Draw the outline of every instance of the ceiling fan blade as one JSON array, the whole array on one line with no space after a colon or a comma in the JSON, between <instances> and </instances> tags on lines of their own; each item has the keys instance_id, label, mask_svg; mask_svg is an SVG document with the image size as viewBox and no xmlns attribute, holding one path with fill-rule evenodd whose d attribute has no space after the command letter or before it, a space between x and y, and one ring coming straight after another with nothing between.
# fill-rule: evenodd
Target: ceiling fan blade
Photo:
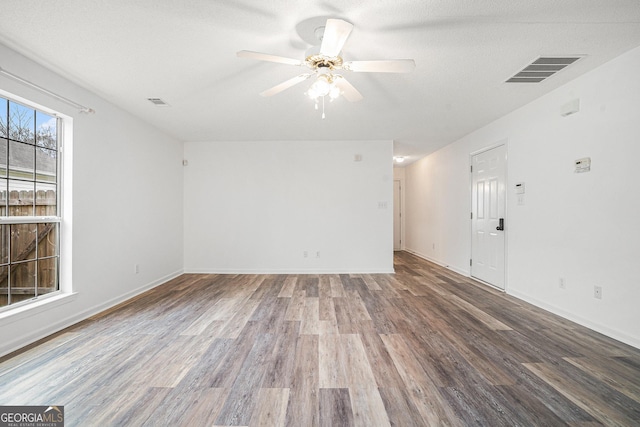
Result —
<instances>
[{"instance_id":1,"label":"ceiling fan blade","mask_svg":"<svg viewBox=\"0 0 640 427\"><path fill-rule=\"evenodd\" d=\"M330 57L334 57L338 56L351 32L353 28L353 25L343 20L337 19L327 19L320 50L320 54Z\"/></svg>"},{"instance_id":2,"label":"ceiling fan blade","mask_svg":"<svg viewBox=\"0 0 640 427\"><path fill-rule=\"evenodd\" d=\"M402 59L400 60L384 60L362 61L351 61L345 62L342 66L343 69L356 72L376 72L399 73L407 73L413 71L415 67L415 61L411 59Z\"/></svg>"},{"instance_id":3,"label":"ceiling fan blade","mask_svg":"<svg viewBox=\"0 0 640 427\"><path fill-rule=\"evenodd\" d=\"M363 98L362 94L341 75L336 75L335 84L341 91L343 96L350 102L356 102L362 100Z\"/></svg>"},{"instance_id":4,"label":"ceiling fan blade","mask_svg":"<svg viewBox=\"0 0 640 427\"><path fill-rule=\"evenodd\" d=\"M265 97L269 97L277 94L305 80L309 78L313 74L302 74L300 75L285 81L275 86L260 93L261 96Z\"/></svg>"},{"instance_id":5,"label":"ceiling fan blade","mask_svg":"<svg viewBox=\"0 0 640 427\"><path fill-rule=\"evenodd\" d=\"M264 61L274 62L279 63L291 65L303 65L302 61L290 58L274 55L244 50L237 52L237 56L242 58L246 58Z\"/></svg>"}]
</instances>

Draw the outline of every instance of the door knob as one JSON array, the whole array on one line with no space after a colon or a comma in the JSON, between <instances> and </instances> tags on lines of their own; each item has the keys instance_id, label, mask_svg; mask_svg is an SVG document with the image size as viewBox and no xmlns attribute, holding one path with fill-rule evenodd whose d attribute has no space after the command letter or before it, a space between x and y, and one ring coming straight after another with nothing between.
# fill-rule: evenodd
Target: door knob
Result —
<instances>
[{"instance_id":1,"label":"door knob","mask_svg":"<svg viewBox=\"0 0 640 427\"><path fill-rule=\"evenodd\" d=\"M499 220L499 224L496 228L496 230L500 231L504 230L504 218L500 218Z\"/></svg>"}]
</instances>

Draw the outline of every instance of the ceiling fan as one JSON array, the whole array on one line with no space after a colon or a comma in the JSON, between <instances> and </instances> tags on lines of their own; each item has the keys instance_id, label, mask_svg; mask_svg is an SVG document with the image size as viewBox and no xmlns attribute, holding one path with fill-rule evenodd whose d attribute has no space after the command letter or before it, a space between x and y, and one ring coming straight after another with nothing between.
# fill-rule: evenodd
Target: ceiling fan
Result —
<instances>
[{"instance_id":1,"label":"ceiling fan","mask_svg":"<svg viewBox=\"0 0 640 427\"><path fill-rule=\"evenodd\" d=\"M360 101L363 97L357 89L347 81L343 75L337 73L341 70L357 72L409 73L415 68L414 59L353 61L344 61L340 54L345 43L353 28L352 24L340 19L327 19L325 26L317 28L315 33L321 43L319 49L311 49L304 60L300 60L274 55L244 50L237 52L238 57L260 60L299 66L306 66L311 71L294 77L260 93L261 96L267 97L275 95L312 77L317 78L307 91L307 95L316 101L316 109L318 100L327 96L332 100L342 95L350 102Z\"/></svg>"}]
</instances>

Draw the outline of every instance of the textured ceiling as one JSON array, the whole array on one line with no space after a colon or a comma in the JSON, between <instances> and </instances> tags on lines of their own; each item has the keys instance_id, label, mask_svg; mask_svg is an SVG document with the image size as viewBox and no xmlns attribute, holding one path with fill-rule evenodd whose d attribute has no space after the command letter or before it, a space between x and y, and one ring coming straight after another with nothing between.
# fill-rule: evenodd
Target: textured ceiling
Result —
<instances>
[{"instance_id":1,"label":"textured ceiling","mask_svg":"<svg viewBox=\"0 0 640 427\"><path fill-rule=\"evenodd\" d=\"M640 45L640 2L636 0L408 0L344 1L154 0L69 0L63 1L1 0L0 39L2 43L64 75L183 141L235 140L364 139L394 139L396 155L407 155L413 160L443 146L521 106L626 51ZM299 67L237 58L236 51L250 50L303 59L316 24L328 17L343 18L356 26L342 51L344 60L391 59L414 58L417 69L409 74L349 73L348 79L364 96L364 100L352 104L341 98L327 105L325 121L304 94L311 80L266 99L257 94L302 72ZM504 84L505 80L539 56L575 55L587 55L575 64L540 84ZM153 97L163 98L171 107L157 107L146 100ZM11 69L0 60L0 67Z\"/></svg>"}]
</instances>

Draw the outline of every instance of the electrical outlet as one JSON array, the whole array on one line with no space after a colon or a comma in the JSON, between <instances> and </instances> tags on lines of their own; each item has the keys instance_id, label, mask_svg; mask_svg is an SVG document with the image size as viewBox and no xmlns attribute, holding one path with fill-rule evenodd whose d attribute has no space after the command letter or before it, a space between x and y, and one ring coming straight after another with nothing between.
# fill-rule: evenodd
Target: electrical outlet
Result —
<instances>
[{"instance_id":1,"label":"electrical outlet","mask_svg":"<svg viewBox=\"0 0 640 427\"><path fill-rule=\"evenodd\" d=\"M306 258L308 257L308 253L307 251L303 251L303 257Z\"/></svg>"},{"instance_id":2,"label":"electrical outlet","mask_svg":"<svg viewBox=\"0 0 640 427\"><path fill-rule=\"evenodd\" d=\"M602 299L602 287L600 286L594 286L594 298L598 299Z\"/></svg>"},{"instance_id":3,"label":"electrical outlet","mask_svg":"<svg viewBox=\"0 0 640 427\"><path fill-rule=\"evenodd\" d=\"M134 274L139 274L139 264L135 264L134 267Z\"/></svg>"},{"instance_id":4,"label":"electrical outlet","mask_svg":"<svg viewBox=\"0 0 640 427\"><path fill-rule=\"evenodd\" d=\"M320 258L320 251L317 251L316 254L316 258Z\"/></svg>"},{"instance_id":5,"label":"electrical outlet","mask_svg":"<svg viewBox=\"0 0 640 427\"><path fill-rule=\"evenodd\" d=\"M566 286L565 279L561 277L560 279L559 277L559 287L562 289L566 289Z\"/></svg>"}]
</instances>

